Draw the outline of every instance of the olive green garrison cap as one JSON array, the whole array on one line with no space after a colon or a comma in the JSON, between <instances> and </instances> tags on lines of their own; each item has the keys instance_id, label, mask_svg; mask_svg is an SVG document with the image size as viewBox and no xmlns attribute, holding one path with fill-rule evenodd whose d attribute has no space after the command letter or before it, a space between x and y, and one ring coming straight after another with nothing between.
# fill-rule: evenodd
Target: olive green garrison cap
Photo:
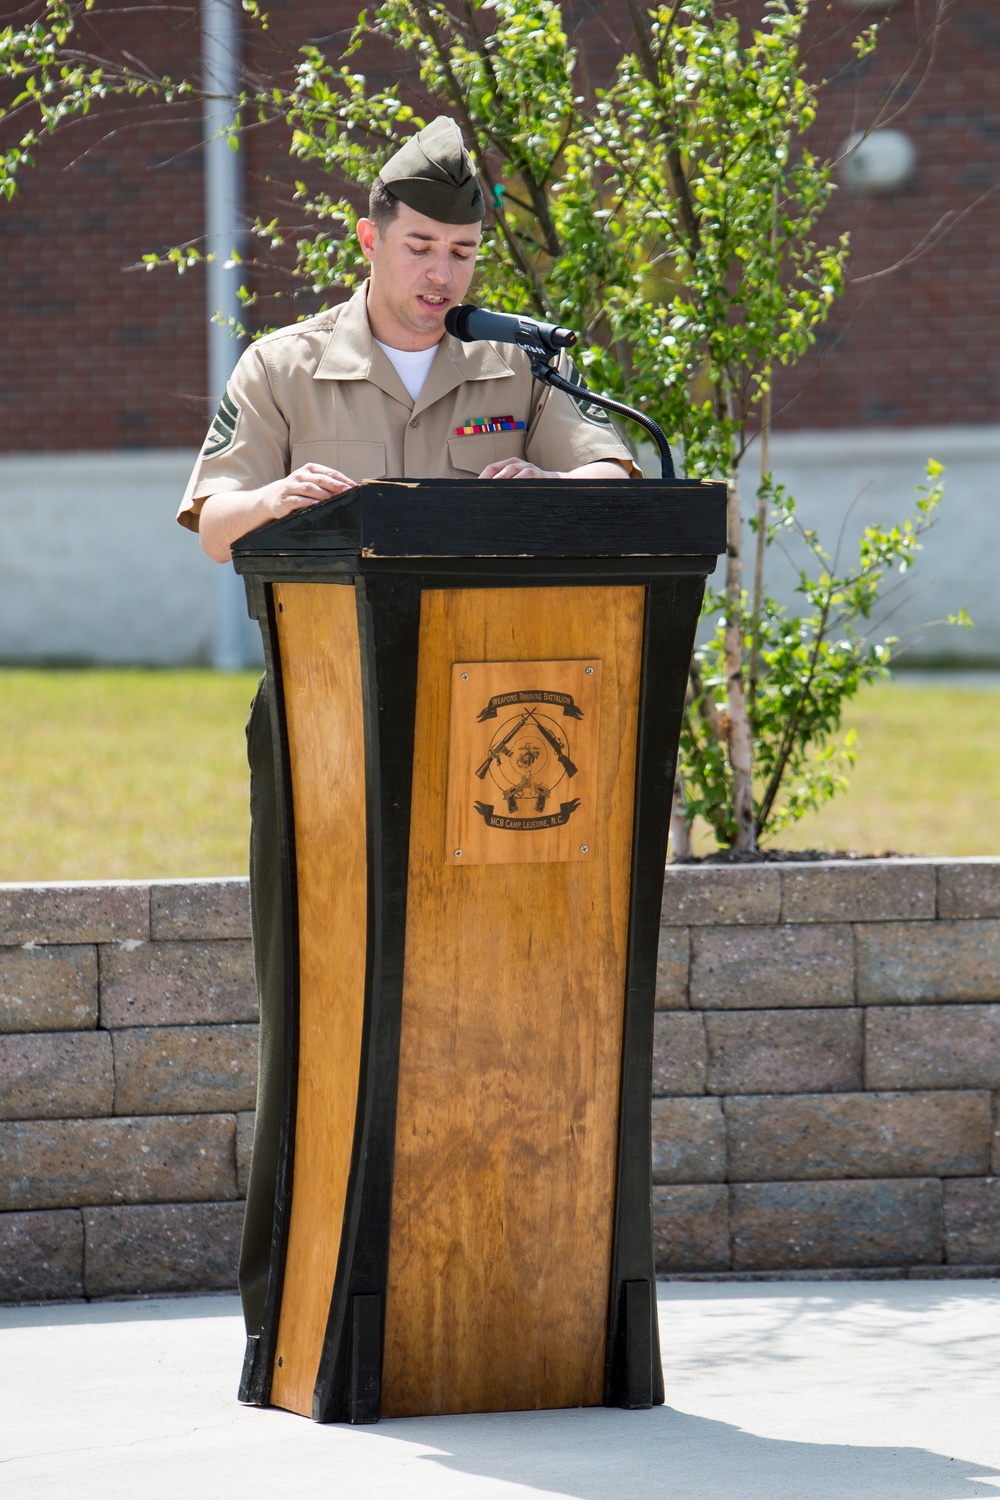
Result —
<instances>
[{"instance_id":1,"label":"olive green garrison cap","mask_svg":"<svg viewBox=\"0 0 1000 1500\"><path fill-rule=\"evenodd\" d=\"M452 118L441 116L407 140L382 168L379 175L392 194L409 207L439 222L449 224L471 224L480 222L485 216L485 200L458 125Z\"/></svg>"}]
</instances>

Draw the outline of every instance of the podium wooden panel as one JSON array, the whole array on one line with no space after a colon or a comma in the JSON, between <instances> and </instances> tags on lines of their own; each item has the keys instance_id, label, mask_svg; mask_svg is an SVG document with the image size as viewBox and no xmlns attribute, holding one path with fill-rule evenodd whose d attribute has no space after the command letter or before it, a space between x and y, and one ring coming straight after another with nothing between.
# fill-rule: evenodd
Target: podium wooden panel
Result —
<instances>
[{"instance_id":1,"label":"podium wooden panel","mask_svg":"<svg viewBox=\"0 0 1000 1500\"><path fill-rule=\"evenodd\" d=\"M657 931L671 787L687 667L705 576L725 542L725 487L687 483L512 484L500 486L442 482L370 485L252 533L233 550L265 639L285 836L280 854L286 893L288 1076L274 1247L263 1329L250 1348L243 1397L327 1420L371 1421L380 1416L662 1401L651 1247L649 1105ZM463 799L479 853L449 844L448 797ZM449 759L461 736L473 737L461 781ZM564 691L589 670L594 691Z\"/></svg>"},{"instance_id":2,"label":"podium wooden panel","mask_svg":"<svg viewBox=\"0 0 1000 1500\"><path fill-rule=\"evenodd\" d=\"M295 583L275 585L276 626L282 665L283 697L295 819L295 869L299 924L298 1045L294 1167L297 1189L292 1199L271 1398L274 1405L309 1414L338 1258L356 1109L364 1009L367 906L367 866L364 822L365 754L357 612L351 590ZM324 652L312 649L318 640L328 643Z\"/></svg>"},{"instance_id":3,"label":"podium wooden panel","mask_svg":"<svg viewBox=\"0 0 1000 1500\"><path fill-rule=\"evenodd\" d=\"M382 1401L385 1415L600 1404L602 1397L623 1013L637 712L644 598L642 588L566 588L428 591L422 601L408 882L407 924ZM505 659L514 640L527 661L594 656L603 662L602 729L597 801L603 807L599 846L587 862L487 864L463 869L447 862L440 794L447 783L452 662Z\"/></svg>"}]
</instances>

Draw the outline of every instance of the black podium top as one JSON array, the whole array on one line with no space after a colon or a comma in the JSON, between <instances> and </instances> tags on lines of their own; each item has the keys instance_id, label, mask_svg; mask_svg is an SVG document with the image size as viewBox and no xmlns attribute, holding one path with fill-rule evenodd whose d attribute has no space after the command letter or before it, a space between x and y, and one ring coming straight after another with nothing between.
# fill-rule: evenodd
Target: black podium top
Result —
<instances>
[{"instance_id":1,"label":"black podium top","mask_svg":"<svg viewBox=\"0 0 1000 1500\"><path fill-rule=\"evenodd\" d=\"M612 559L640 561L642 572L680 571L711 572L726 545L726 485L718 481L476 481L434 479L366 482L341 495L265 525L236 541L232 551L238 573L273 577L304 577L321 565L325 573L381 571L380 566L441 570L439 560L476 560L480 565L499 560Z\"/></svg>"}]
</instances>

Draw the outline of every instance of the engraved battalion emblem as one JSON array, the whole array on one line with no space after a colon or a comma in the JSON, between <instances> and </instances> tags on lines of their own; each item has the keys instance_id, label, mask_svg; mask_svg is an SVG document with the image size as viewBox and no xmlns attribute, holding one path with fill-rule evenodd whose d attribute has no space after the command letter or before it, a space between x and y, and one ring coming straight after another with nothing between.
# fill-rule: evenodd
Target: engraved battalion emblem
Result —
<instances>
[{"instance_id":1,"label":"engraved battalion emblem","mask_svg":"<svg viewBox=\"0 0 1000 1500\"><path fill-rule=\"evenodd\" d=\"M579 769L572 759L565 723L552 716L561 709L562 721L583 719L583 712L569 694L548 690L523 689L495 695L478 715L478 723L497 720L505 710L512 710L495 728L484 758L474 773L480 782L490 780L502 798L501 806L477 799L473 806L488 826L516 832L531 832L565 825L581 803L578 796L556 802L556 790L576 777Z\"/></svg>"},{"instance_id":2,"label":"engraved battalion emblem","mask_svg":"<svg viewBox=\"0 0 1000 1500\"><path fill-rule=\"evenodd\" d=\"M446 860L451 864L527 863L592 859L596 812L597 762L601 669L599 660L457 663L453 665L446 823Z\"/></svg>"}]
</instances>

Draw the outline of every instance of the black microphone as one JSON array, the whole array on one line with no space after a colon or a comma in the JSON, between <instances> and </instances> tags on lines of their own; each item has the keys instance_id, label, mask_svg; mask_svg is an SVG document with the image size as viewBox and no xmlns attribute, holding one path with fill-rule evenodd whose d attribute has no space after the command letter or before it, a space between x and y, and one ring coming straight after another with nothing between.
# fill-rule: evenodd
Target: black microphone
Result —
<instances>
[{"instance_id":1,"label":"black microphone","mask_svg":"<svg viewBox=\"0 0 1000 1500\"><path fill-rule=\"evenodd\" d=\"M491 312L468 304L450 308L445 317L445 327L449 333L463 341L490 340L503 343L513 343L529 349L540 349L550 356L575 343L578 335L571 330L518 315Z\"/></svg>"}]
</instances>

